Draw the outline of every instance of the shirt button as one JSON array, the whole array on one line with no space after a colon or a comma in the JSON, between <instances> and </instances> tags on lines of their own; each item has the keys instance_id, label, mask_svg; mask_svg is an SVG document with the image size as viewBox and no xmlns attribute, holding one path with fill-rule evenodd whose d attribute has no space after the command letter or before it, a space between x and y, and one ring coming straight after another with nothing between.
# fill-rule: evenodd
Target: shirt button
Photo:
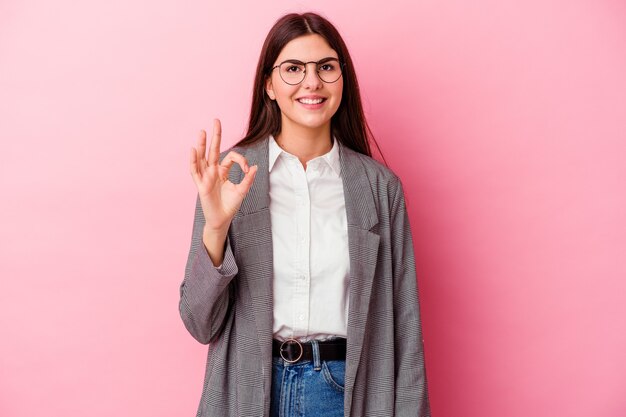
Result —
<instances>
[{"instance_id":1,"label":"shirt button","mask_svg":"<svg viewBox=\"0 0 626 417\"><path fill-rule=\"evenodd\" d=\"M304 315L300 315L299 318L300 321L303 321L304 319Z\"/></svg>"}]
</instances>

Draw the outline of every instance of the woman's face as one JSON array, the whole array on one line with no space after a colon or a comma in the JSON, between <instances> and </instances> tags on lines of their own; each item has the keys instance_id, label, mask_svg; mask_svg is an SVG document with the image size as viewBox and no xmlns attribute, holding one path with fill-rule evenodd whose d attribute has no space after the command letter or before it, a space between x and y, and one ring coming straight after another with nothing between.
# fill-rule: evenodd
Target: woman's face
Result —
<instances>
[{"instance_id":1,"label":"woman's face","mask_svg":"<svg viewBox=\"0 0 626 417\"><path fill-rule=\"evenodd\" d=\"M276 100L281 112L282 128L283 132L295 129L307 128L316 130L330 128L330 120L337 110L341 102L343 87L343 76L331 83L324 82L318 77L316 64L310 62L306 67L304 79L301 83L294 85L287 84L280 76L280 68L275 68L266 81L266 92L271 99ZM287 60L297 60L305 63L313 61L317 62L326 58L338 58L337 52L331 48L324 38L316 34L297 37L285 45L273 65L274 67ZM338 61L327 61L331 65L338 65ZM323 71L332 66L324 66Z\"/></svg>"}]
</instances>

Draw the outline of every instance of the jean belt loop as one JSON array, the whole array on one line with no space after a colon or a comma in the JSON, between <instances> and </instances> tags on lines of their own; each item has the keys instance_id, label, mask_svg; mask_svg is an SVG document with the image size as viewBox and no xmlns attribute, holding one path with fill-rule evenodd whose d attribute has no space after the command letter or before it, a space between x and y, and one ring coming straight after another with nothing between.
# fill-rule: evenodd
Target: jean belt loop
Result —
<instances>
[{"instance_id":1,"label":"jean belt loop","mask_svg":"<svg viewBox=\"0 0 626 417\"><path fill-rule=\"evenodd\" d=\"M316 371L320 371L321 369L321 365L318 341L314 339L314 340L311 341L312 350L313 354L313 360L314 370Z\"/></svg>"}]
</instances>

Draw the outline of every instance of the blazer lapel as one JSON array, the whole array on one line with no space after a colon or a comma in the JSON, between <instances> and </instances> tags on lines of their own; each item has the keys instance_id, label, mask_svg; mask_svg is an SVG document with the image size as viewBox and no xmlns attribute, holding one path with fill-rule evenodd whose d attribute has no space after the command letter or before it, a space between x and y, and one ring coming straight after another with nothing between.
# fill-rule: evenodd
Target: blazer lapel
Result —
<instances>
[{"instance_id":1,"label":"blazer lapel","mask_svg":"<svg viewBox=\"0 0 626 417\"><path fill-rule=\"evenodd\" d=\"M253 184L231 224L230 232L236 245L235 250L237 254L239 274L238 278L241 286L244 298L250 300L256 325L256 331L261 349L261 358L264 371L266 375L270 372L273 318L273 298L272 294L273 256L271 222L269 205L268 140L265 139L241 150L248 161L249 166L258 165L258 170ZM244 174L239 170L232 170L231 181L240 181ZM254 329L239 329L250 336ZM264 378L265 384L271 383L271 378ZM265 392L269 393L270 387L266 385Z\"/></svg>"},{"instance_id":2,"label":"blazer lapel","mask_svg":"<svg viewBox=\"0 0 626 417\"><path fill-rule=\"evenodd\" d=\"M347 218L350 262L349 307L347 330L347 352L345 386L347 391L352 391L354 384L362 350L368 314L370 297L376 266L380 236L371 229L378 224L378 216L371 184L360 159L360 155L345 146L340 146L341 173L344 186L344 194Z\"/></svg>"},{"instance_id":3,"label":"blazer lapel","mask_svg":"<svg viewBox=\"0 0 626 417\"><path fill-rule=\"evenodd\" d=\"M243 202L237 215L246 215L264 210L269 210L269 204L270 200L269 193L269 166L268 143L268 139L264 139L248 147L244 154L248 162L249 166L258 165L258 170L254 181L246 197ZM239 177L236 181L240 181L243 176L243 172L239 171Z\"/></svg>"}]
</instances>

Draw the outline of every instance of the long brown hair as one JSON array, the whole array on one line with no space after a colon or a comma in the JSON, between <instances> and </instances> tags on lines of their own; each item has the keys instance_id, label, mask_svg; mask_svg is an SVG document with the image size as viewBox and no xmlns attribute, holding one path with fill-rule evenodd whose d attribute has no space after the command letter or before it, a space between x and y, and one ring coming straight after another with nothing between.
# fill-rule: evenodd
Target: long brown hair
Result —
<instances>
[{"instance_id":1,"label":"long brown hair","mask_svg":"<svg viewBox=\"0 0 626 417\"><path fill-rule=\"evenodd\" d=\"M340 62L344 64L342 76L344 80L342 98L338 109L331 119L331 134L342 144L360 153L371 156L370 140L378 147L364 116L357 79L353 64L347 48L337 29L326 19L317 14L311 12L302 14L291 13L279 18L271 29L266 38L261 51L256 71L248 130L246 135L237 145L248 145L272 135L277 136L281 130L281 113L277 103L267 96L265 88L265 81L270 74L274 63L284 46L292 40L303 35L316 34L322 36L337 53Z\"/></svg>"}]
</instances>

